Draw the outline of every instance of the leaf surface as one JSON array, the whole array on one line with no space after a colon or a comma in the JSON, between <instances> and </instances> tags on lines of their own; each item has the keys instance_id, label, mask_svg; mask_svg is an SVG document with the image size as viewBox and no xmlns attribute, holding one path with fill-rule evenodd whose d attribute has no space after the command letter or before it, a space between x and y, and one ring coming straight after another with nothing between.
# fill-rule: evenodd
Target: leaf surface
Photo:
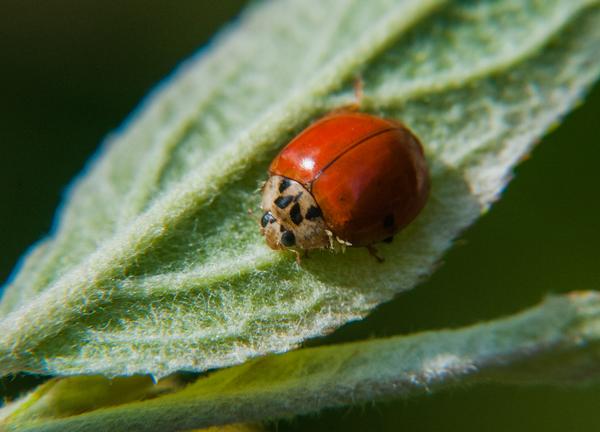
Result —
<instances>
[{"instance_id":1,"label":"leaf surface","mask_svg":"<svg viewBox=\"0 0 600 432\"><path fill-rule=\"evenodd\" d=\"M145 373L160 377L177 370L199 371L240 363L251 357L288 350L310 337L324 334L347 322L360 318L377 305L410 288L428 274L455 237L489 207L507 183L512 169L544 132L577 103L599 73L600 14L597 0L502 1L344 1L289 0L260 3L247 11L236 26L220 35L206 52L188 61L151 95L134 117L107 139L101 152L74 186L59 216L57 230L31 252L5 291L0 308L0 376L20 370L54 374L103 374L108 376ZM298 267L290 254L270 252L246 210L259 208L258 184L265 179L268 162L291 136L328 110L352 102L352 82L359 73L365 85L363 110L401 120L422 138L432 175L432 194L424 213L389 245L379 247L387 262L379 265L362 249L349 249L345 254L315 253Z\"/></svg>"},{"instance_id":2,"label":"leaf surface","mask_svg":"<svg viewBox=\"0 0 600 432\"><path fill-rule=\"evenodd\" d=\"M53 388L38 390L21 402L22 408L4 416L5 425L16 430L42 432L73 430L81 431L120 430L132 431L179 430L216 425L281 418L318 411L323 408L362 403L394 397L407 397L451 387L492 381L506 383L560 385L597 383L600 377L597 359L600 354L600 295L596 292L578 292L548 299L540 305L510 317L455 330L438 331L339 345L305 349L255 360L202 377L184 389L149 400L89 411L81 415L77 412L63 412L57 417L55 408L73 400L73 388L82 387L91 378L75 377L57 381ZM87 396L96 400L93 388Z\"/></svg>"}]
</instances>

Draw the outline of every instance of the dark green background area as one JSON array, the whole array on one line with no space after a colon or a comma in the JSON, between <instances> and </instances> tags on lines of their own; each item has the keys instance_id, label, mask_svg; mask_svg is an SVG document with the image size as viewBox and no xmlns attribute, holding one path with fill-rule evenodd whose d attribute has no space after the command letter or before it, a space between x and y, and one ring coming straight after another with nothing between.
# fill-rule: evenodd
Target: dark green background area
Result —
<instances>
[{"instance_id":1,"label":"dark green background area","mask_svg":"<svg viewBox=\"0 0 600 432\"><path fill-rule=\"evenodd\" d=\"M53 215L66 185L82 168L104 135L118 126L146 92L181 61L202 46L222 24L235 17L244 1L205 2L177 1L80 2L76 0L16 1L2 1L0 8L0 188L2 207L0 214L0 280L5 280L21 254L50 229ZM445 264L427 283L381 307L363 322L350 324L324 340L310 341L310 345L408 333L421 330L464 325L512 313L539 302L545 295L573 290L600 289L600 268L597 249L600 244L599 140L600 86L590 93L585 105L575 111L535 149L530 159L517 168L515 178L494 208L465 233L444 260ZM600 430L600 386L582 389L520 388L489 385L460 388L418 398L336 410L277 423L279 431L294 430L529 431Z\"/></svg>"}]
</instances>

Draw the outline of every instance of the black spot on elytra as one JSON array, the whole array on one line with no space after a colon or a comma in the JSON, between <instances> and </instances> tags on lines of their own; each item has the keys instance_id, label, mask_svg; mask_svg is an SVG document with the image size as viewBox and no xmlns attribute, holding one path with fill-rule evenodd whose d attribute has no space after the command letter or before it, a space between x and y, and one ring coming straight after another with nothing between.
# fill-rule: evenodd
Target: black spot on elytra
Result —
<instances>
[{"instance_id":1,"label":"black spot on elytra","mask_svg":"<svg viewBox=\"0 0 600 432\"><path fill-rule=\"evenodd\" d=\"M287 230L282 233L281 238L281 243L283 246L290 247L295 245L295 236L292 231L287 231Z\"/></svg>"},{"instance_id":2,"label":"black spot on elytra","mask_svg":"<svg viewBox=\"0 0 600 432\"><path fill-rule=\"evenodd\" d=\"M392 229L394 226L395 222L393 214L389 214L384 218L383 223L384 228L388 229Z\"/></svg>"},{"instance_id":3,"label":"black spot on elytra","mask_svg":"<svg viewBox=\"0 0 600 432\"><path fill-rule=\"evenodd\" d=\"M286 195L288 196L280 196L276 198L274 202L280 209L284 209L293 201L294 197L290 195Z\"/></svg>"},{"instance_id":4,"label":"black spot on elytra","mask_svg":"<svg viewBox=\"0 0 600 432\"><path fill-rule=\"evenodd\" d=\"M322 213L319 207L313 206L311 206L308 210L305 215L306 220L312 220L319 217L322 217Z\"/></svg>"},{"instance_id":5,"label":"black spot on elytra","mask_svg":"<svg viewBox=\"0 0 600 432\"><path fill-rule=\"evenodd\" d=\"M291 184L291 182L289 179L285 178L280 182L279 187L279 192L281 193L285 191Z\"/></svg>"},{"instance_id":6,"label":"black spot on elytra","mask_svg":"<svg viewBox=\"0 0 600 432\"><path fill-rule=\"evenodd\" d=\"M290 210L290 215L291 219L294 224L298 225L302 222L303 218L301 212L299 203L295 203Z\"/></svg>"},{"instance_id":7,"label":"black spot on elytra","mask_svg":"<svg viewBox=\"0 0 600 432\"><path fill-rule=\"evenodd\" d=\"M267 226L270 223L274 223L275 221L275 217L268 211L264 213L261 219L261 225L263 228Z\"/></svg>"}]
</instances>

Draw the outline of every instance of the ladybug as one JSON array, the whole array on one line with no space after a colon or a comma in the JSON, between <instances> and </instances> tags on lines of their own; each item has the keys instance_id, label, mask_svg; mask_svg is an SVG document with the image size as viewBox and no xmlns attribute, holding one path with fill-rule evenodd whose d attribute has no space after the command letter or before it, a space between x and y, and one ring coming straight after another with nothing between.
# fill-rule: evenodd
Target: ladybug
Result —
<instances>
[{"instance_id":1,"label":"ladybug","mask_svg":"<svg viewBox=\"0 0 600 432\"><path fill-rule=\"evenodd\" d=\"M262 205L261 230L269 247L276 249L308 250L318 248L334 248L336 244L348 246L366 246L371 252L374 243L391 240L394 235L413 220L425 205L429 191L429 175L422 147L416 136L401 123L364 113L347 111L329 114L312 124L288 143L269 165L269 177L262 189Z\"/></svg>"}]
</instances>

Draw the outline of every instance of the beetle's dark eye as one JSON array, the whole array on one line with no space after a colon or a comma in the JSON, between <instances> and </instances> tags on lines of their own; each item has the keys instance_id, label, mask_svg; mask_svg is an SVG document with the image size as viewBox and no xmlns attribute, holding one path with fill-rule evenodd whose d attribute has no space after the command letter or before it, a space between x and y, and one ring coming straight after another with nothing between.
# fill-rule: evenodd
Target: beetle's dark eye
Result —
<instances>
[{"instance_id":1,"label":"beetle's dark eye","mask_svg":"<svg viewBox=\"0 0 600 432\"><path fill-rule=\"evenodd\" d=\"M295 245L295 235L290 231L287 230L282 233L281 238L281 243L283 246L290 247Z\"/></svg>"},{"instance_id":2,"label":"beetle's dark eye","mask_svg":"<svg viewBox=\"0 0 600 432\"><path fill-rule=\"evenodd\" d=\"M275 217L268 211L264 213L261 219L261 225L264 229L269 223L271 223L275 222Z\"/></svg>"}]
</instances>

